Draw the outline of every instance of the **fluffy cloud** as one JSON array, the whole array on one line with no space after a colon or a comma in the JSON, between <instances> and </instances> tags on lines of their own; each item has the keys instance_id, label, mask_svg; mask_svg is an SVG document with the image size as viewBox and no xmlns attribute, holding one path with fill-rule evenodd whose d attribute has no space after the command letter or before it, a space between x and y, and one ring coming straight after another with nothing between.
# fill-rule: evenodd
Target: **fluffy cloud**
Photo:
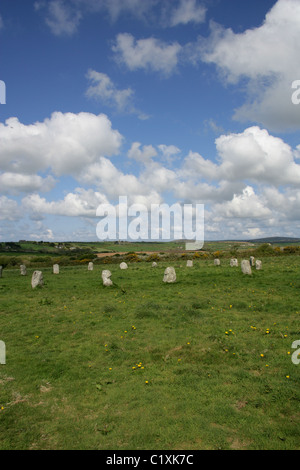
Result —
<instances>
[{"instance_id":1,"label":"fluffy cloud","mask_svg":"<svg viewBox=\"0 0 300 470\"><path fill-rule=\"evenodd\" d=\"M270 217L272 213L268 207L265 207L260 198L260 197L255 194L254 190L251 186L247 186L242 192L242 194L234 194L233 199L230 201L220 204L216 204L214 211L226 218L245 218L256 219Z\"/></svg>"},{"instance_id":2,"label":"fluffy cloud","mask_svg":"<svg viewBox=\"0 0 300 470\"><path fill-rule=\"evenodd\" d=\"M248 101L234 113L237 120L248 120L258 122L273 130L299 129L299 109L291 103L292 89L292 82L300 77L299 55L300 27L300 4L298 0L279 0L267 14L265 20L261 26L247 30L242 33L235 33L230 29L226 29L211 22L212 33L208 40L201 39L198 44L201 61L217 65L227 83L236 84L242 79L248 80Z\"/></svg>"},{"instance_id":3,"label":"fluffy cloud","mask_svg":"<svg viewBox=\"0 0 300 470\"><path fill-rule=\"evenodd\" d=\"M130 33L123 33L122 34L118 34L114 45L112 48L116 55L116 59L119 63L124 64L131 70L145 69L160 72L166 76L175 70L178 63L178 57L182 47L176 42L169 44L152 37L150 38L136 40Z\"/></svg>"},{"instance_id":4,"label":"fluffy cloud","mask_svg":"<svg viewBox=\"0 0 300 470\"><path fill-rule=\"evenodd\" d=\"M267 130L254 126L239 134L235 134L223 135L216 139L216 147L221 159L221 164L219 168L219 178L225 179L230 181L239 180L246 180L277 185L291 185L300 186L300 165L294 162L294 153L291 147L282 140L269 134Z\"/></svg>"},{"instance_id":5,"label":"fluffy cloud","mask_svg":"<svg viewBox=\"0 0 300 470\"><path fill-rule=\"evenodd\" d=\"M93 70L88 70L87 77L92 83L86 91L86 95L89 97L99 98L110 105L115 106L120 112L127 108L130 100L133 94L133 90L129 88L121 90L117 89L111 80L106 74L97 72Z\"/></svg>"},{"instance_id":6,"label":"fluffy cloud","mask_svg":"<svg viewBox=\"0 0 300 470\"><path fill-rule=\"evenodd\" d=\"M0 186L3 193L9 194L13 194L17 195L21 192L25 192L40 191L45 192L49 191L55 186L55 182L54 178L49 174L45 179L38 175L21 174L9 172L4 173L0 174Z\"/></svg>"},{"instance_id":7,"label":"fluffy cloud","mask_svg":"<svg viewBox=\"0 0 300 470\"><path fill-rule=\"evenodd\" d=\"M65 174L77 175L82 169L98 160L103 155L111 156L118 153L122 142L122 138L118 131L112 129L110 120L103 113L97 116L90 113L79 113L79 114L55 112L49 119L29 125L24 125L16 118L11 118L0 124L0 138L1 142L0 155L0 169L6 172L31 174L49 169L57 176Z\"/></svg>"},{"instance_id":8,"label":"fluffy cloud","mask_svg":"<svg viewBox=\"0 0 300 470\"><path fill-rule=\"evenodd\" d=\"M57 36L64 35L72 35L76 32L80 22L82 16L81 12L77 9L75 9L73 5L62 0L52 0L46 3L44 0L35 2L34 6L37 11L46 8L46 14L45 21L48 26L53 34Z\"/></svg>"},{"instance_id":9,"label":"fluffy cloud","mask_svg":"<svg viewBox=\"0 0 300 470\"><path fill-rule=\"evenodd\" d=\"M87 74L87 77L91 83L86 92L87 97L96 99L113 108L119 112L123 112L131 114L136 114L139 118L143 120L148 118L148 116L137 109L133 103L134 92L131 88L123 89L118 89L107 74L101 73L90 69Z\"/></svg>"},{"instance_id":10,"label":"fluffy cloud","mask_svg":"<svg viewBox=\"0 0 300 470\"><path fill-rule=\"evenodd\" d=\"M28 125L21 124L16 118L8 119L5 124L0 124L0 137L2 144L0 150L0 184L3 192L12 195L28 193L19 203L3 195L0 199L1 219L9 223L27 216L38 222L47 216L95 218L97 207L103 203L117 203L119 196L127 195L129 204L138 203L148 206L168 200L205 204L208 216L206 224L209 233L222 232L223 236L234 237L254 234L261 230L266 233L288 222L293 233L300 219L300 177L299 148L293 149L280 138L272 136L267 130L254 126L246 129L242 132L222 135L216 139L217 160L213 161L206 159L199 153L190 151L182 160L177 162L176 169L171 169L168 164L173 163L172 159L180 154L180 149L173 145L143 145L139 142L133 142L127 153L126 164L134 169L126 173L118 168L108 156L121 153L122 136L112 128L107 116L86 113L74 114L54 113L48 120ZM63 182L64 175L72 176L84 187L66 190L64 197L53 200L51 195L42 197L41 192L49 191L57 182L54 177ZM129 165L138 161L141 165Z\"/></svg>"},{"instance_id":11,"label":"fluffy cloud","mask_svg":"<svg viewBox=\"0 0 300 470\"><path fill-rule=\"evenodd\" d=\"M172 10L170 17L169 24L172 26L176 26L179 24L187 24L191 22L197 23L201 23L205 21L206 8L202 5L197 5L196 0L180 0L179 5Z\"/></svg>"},{"instance_id":12,"label":"fluffy cloud","mask_svg":"<svg viewBox=\"0 0 300 470\"><path fill-rule=\"evenodd\" d=\"M124 14L145 22L153 21L157 25L164 27L173 27L179 24L198 23L202 23L205 19L206 10L204 6L197 4L197 0L172 0L161 2L157 0L47 0L37 0L34 5L36 11L44 12L46 24L54 35L72 35L76 33L83 17L89 14L106 14L107 18L112 22L116 21Z\"/></svg>"},{"instance_id":13,"label":"fluffy cloud","mask_svg":"<svg viewBox=\"0 0 300 470\"><path fill-rule=\"evenodd\" d=\"M148 163L157 155L157 151L155 149L152 145L148 145L144 146L142 150L140 149L141 145L139 142L134 142L128 152L128 157L135 160L139 162Z\"/></svg>"},{"instance_id":14,"label":"fluffy cloud","mask_svg":"<svg viewBox=\"0 0 300 470\"><path fill-rule=\"evenodd\" d=\"M76 217L95 217L97 208L100 204L104 204L108 203L106 196L92 190L85 190L81 188L77 188L74 193L68 193L63 200L48 202L45 198L41 198L38 194L33 194L25 197L22 201L23 208L28 211L31 211L36 216L46 214Z\"/></svg>"},{"instance_id":15,"label":"fluffy cloud","mask_svg":"<svg viewBox=\"0 0 300 470\"><path fill-rule=\"evenodd\" d=\"M15 200L7 198L6 196L0 196L0 220L6 220L11 221L18 220L21 216L21 212L20 208Z\"/></svg>"}]
</instances>

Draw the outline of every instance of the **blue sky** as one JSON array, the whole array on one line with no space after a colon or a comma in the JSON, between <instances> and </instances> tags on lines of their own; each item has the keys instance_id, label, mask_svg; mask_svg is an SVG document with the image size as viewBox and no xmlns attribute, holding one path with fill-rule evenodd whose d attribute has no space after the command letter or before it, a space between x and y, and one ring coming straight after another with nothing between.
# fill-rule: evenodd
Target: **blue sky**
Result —
<instances>
[{"instance_id":1,"label":"blue sky","mask_svg":"<svg viewBox=\"0 0 300 470\"><path fill-rule=\"evenodd\" d=\"M25 239L57 241L64 240L96 240L97 208L102 203L118 204L119 196L127 195L129 204L141 203L150 208L151 204L192 203L205 204L205 239L248 239L267 236L300 236L300 105L292 104L292 83L300 78L299 50L300 38L300 1L294 0L85 0L2 0L0 7L1 80L6 83L6 104L0 104L0 241Z\"/></svg>"}]
</instances>

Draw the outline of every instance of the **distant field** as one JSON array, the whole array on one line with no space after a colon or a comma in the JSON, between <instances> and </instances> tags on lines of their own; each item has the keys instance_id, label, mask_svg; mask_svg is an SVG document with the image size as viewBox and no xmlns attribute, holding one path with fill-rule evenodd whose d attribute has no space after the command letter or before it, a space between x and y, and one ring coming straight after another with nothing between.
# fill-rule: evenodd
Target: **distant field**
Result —
<instances>
[{"instance_id":1,"label":"distant field","mask_svg":"<svg viewBox=\"0 0 300 470\"><path fill-rule=\"evenodd\" d=\"M251 449L278 449L299 450L300 434L300 366L293 363L292 343L300 338L300 282L299 255L286 255L277 257L262 257L263 269L248 276L242 275L240 268L230 268L228 258L222 259L220 268L213 265L213 259L195 259L193 268L187 268L184 259L172 260L178 277L175 284L166 285L162 282L164 270L171 263L161 260L155 269L148 262L130 263L127 271L121 271L117 263L104 266L112 272L113 288L103 288L101 280L102 265L95 265L94 271L87 271L87 264L61 267L60 275L53 275L51 267L42 267L45 283L43 288L32 290L30 284L33 268L29 268L27 277L20 276L18 268L5 268L0 283L0 339L6 343L6 365L0 365L0 449L149 449Z\"/></svg>"}]
</instances>

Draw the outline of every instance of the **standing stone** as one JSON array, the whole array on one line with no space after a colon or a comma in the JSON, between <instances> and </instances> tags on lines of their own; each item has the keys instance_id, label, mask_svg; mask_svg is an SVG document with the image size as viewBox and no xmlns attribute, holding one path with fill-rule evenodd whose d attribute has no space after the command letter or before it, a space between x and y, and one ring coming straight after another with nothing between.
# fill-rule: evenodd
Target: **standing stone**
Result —
<instances>
[{"instance_id":1,"label":"standing stone","mask_svg":"<svg viewBox=\"0 0 300 470\"><path fill-rule=\"evenodd\" d=\"M241 268L244 275L245 274L251 275L252 273L250 264L249 260L242 260L241 264Z\"/></svg>"},{"instance_id":2,"label":"standing stone","mask_svg":"<svg viewBox=\"0 0 300 470\"><path fill-rule=\"evenodd\" d=\"M27 274L26 266L24 265L20 265L20 274L24 276L28 275Z\"/></svg>"},{"instance_id":3,"label":"standing stone","mask_svg":"<svg viewBox=\"0 0 300 470\"><path fill-rule=\"evenodd\" d=\"M113 284L110 278L111 276L111 272L108 270L104 270L102 271L102 275L103 285L106 286L111 286Z\"/></svg>"},{"instance_id":4,"label":"standing stone","mask_svg":"<svg viewBox=\"0 0 300 470\"><path fill-rule=\"evenodd\" d=\"M2 272L3 268L4 267L0 266L0 278L2 278Z\"/></svg>"},{"instance_id":5,"label":"standing stone","mask_svg":"<svg viewBox=\"0 0 300 470\"><path fill-rule=\"evenodd\" d=\"M59 274L59 265L58 264L54 264L53 267L53 274Z\"/></svg>"},{"instance_id":6,"label":"standing stone","mask_svg":"<svg viewBox=\"0 0 300 470\"><path fill-rule=\"evenodd\" d=\"M186 266L189 267L193 267L193 261L191 260L187 260L187 262Z\"/></svg>"},{"instance_id":7,"label":"standing stone","mask_svg":"<svg viewBox=\"0 0 300 470\"><path fill-rule=\"evenodd\" d=\"M38 286L43 286L44 284L43 279L43 275L41 271L34 271L32 277L31 284L32 288L36 288Z\"/></svg>"},{"instance_id":8,"label":"standing stone","mask_svg":"<svg viewBox=\"0 0 300 470\"><path fill-rule=\"evenodd\" d=\"M219 266L221 264L219 259L215 259L214 261L214 265L217 266Z\"/></svg>"},{"instance_id":9,"label":"standing stone","mask_svg":"<svg viewBox=\"0 0 300 470\"><path fill-rule=\"evenodd\" d=\"M124 270L128 268L128 265L124 262L123 261L120 265L120 269Z\"/></svg>"},{"instance_id":10,"label":"standing stone","mask_svg":"<svg viewBox=\"0 0 300 470\"><path fill-rule=\"evenodd\" d=\"M262 268L262 261L260 260L256 260L255 266L256 264L256 270L261 270Z\"/></svg>"},{"instance_id":11,"label":"standing stone","mask_svg":"<svg viewBox=\"0 0 300 470\"><path fill-rule=\"evenodd\" d=\"M93 262L89 262L88 265L88 269L89 271L93 271L93 266L94 268Z\"/></svg>"},{"instance_id":12,"label":"standing stone","mask_svg":"<svg viewBox=\"0 0 300 470\"><path fill-rule=\"evenodd\" d=\"M237 267L238 265L238 260L236 258L232 258L230 261L230 266L233 267Z\"/></svg>"},{"instance_id":13,"label":"standing stone","mask_svg":"<svg viewBox=\"0 0 300 470\"><path fill-rule=\"evenodd\" d=\"M165 270L164 275L163 282L168 283L174 283L176 280L176 273L174 268L172 267L167 267Z\"/></svg>"},{"instance_id":14,"label":"standing stone","mask_svg":"<svg viewBox=\"0 0 300 470\"><path fill-rule=\"evenodd\" d=\"M155 262L153 262L152 265L152 267L157 267L157 263Z\"/></svg>"},{"instance_id":15,"label":"standing stone","mask_svg":"<svg viewBox=\"0 0 300 470\"><path fill-rule=\"evenodd\" d=\"M255 263L255 258L252 256L250 256L250 266L253 267Z\"/></svg>"}]
</instances>

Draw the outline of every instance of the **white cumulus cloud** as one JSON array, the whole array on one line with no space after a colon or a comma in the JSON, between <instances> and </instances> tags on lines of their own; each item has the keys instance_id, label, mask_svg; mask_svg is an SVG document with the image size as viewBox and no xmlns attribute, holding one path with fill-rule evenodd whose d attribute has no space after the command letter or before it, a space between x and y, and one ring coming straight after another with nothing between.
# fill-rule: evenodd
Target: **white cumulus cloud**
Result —
<instances>
[{"instance_id":1,"label":"white cumulus cloud","mask_svg":"<svg viewBox=\"0 0 300 470\"><path fill-rule=\"evenodd\" d=\"M103 114L97 115L82 112L78 114L54 112L51 116L43 121L28 125L23 124L16 118L8 118L4 124L0 123L0 138L1 142L0 155L0 169L5 172L29 174L50 169L57 176L65 174L77 175L87 166L99 160L102 155L110 156L118 153L122 142L122 137L118 131L112 129L110 120Z\"/></svg>"},{"instance_id":2,"label":"white cumulus cloud","mask_svg":"<svg viewBox=\"0 0 300 470\"><path fill-rule=\"evenodd\" d=\"M179 54L182 48L178 42L167 43L153 37L149 38L136 40L132 34L128 33L122 33L117 35L115 43L112 48L116 55L116 59L119 63L124 64L131 70L144 69L162 73L162 74L167 76L176 69Z\"/></svg>"},{"instance_id":3,"label":"white cumulus cloud","mask_svg":"<svg viewBox=\"0 0 300 470\"><path fill-rule=\"evenodd\" d=\"M292 90L292 82L300 77L299 53L300 31L300 2L296 0L279 0L267 14L263 23L258 27L246 30L240 34L211 22L211 35L207 40L199 39L199 52L202 61L216 65L222 73L222 77L228 84L237 84L241 79L248 80L246 103L235 111L235 118L239 120L257 122L270 129L279 131L300 128L299 109L291 102Z\"/></svg>"}]
</instances>

